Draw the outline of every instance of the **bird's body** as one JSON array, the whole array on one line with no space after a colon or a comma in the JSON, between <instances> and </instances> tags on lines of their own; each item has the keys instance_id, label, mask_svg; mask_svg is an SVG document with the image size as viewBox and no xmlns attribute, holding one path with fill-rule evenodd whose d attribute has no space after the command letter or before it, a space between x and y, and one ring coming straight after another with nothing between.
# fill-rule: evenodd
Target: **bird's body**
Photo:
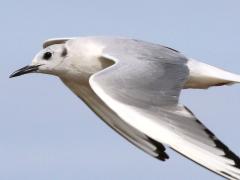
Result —
<instances>
[{"instance_id":1,"label":"bird's body","mask_svg":"<svg viewBox=\"0 0 240 180\"><path fill-rule=\"evenodd\" d=\"M36 56L31 65L16 72L11 76L15 76L34 71L43 73L52 74L57 76L100 117L112 128L132 143L149 154L161 160L165 160L169 158L166 152L163 144L168 146L192 160L214 172L229 179L240 179L240 159L232 152L210 131L196 118L192 112L178 102L181 90L185 88L197 88L204 89L209 87L235 83L240 81L240 76L225 71L203 63L188 58L179 52L170 48L156 44L125 38L93 37L54 39L46 41L43 45L45 49Z\"/></svg>"}]
</instances>

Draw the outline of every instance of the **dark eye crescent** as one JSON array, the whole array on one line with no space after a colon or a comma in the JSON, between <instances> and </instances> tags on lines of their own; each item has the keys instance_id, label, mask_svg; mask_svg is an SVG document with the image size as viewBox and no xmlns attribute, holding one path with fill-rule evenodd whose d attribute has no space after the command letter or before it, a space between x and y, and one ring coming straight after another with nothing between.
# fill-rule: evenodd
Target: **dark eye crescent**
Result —
<instances>
[{"instance_id":1,"label":"dark eye crescent","mask_svg":"<svg viewBox=\"0 0 240 180\"><path fill-rule=\"evenodd\" d=\"M48 60L52 57L52 53L50 52L45 52L43 56L43 59Z\"/></svg>"}]
</instances>

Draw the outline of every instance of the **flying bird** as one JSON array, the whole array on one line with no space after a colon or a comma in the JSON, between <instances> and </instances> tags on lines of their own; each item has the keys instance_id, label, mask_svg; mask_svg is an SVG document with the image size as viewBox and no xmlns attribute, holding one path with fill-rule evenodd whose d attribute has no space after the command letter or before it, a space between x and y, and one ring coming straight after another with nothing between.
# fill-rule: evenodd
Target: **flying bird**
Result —
<instances>
[{"instance_id":1,"label":"flying bird","mask_svg":"<svg viewBox=\"0 0 240 180\"><path fill-rule=\"evenodd\" d=\"M104 122L130 142L150 155L163 161L169 158L165 148L167 146L191 160L208 169L228 179L240 179L240 158L235 154L225 145L205 126L198 119L188 108L178 102L181 90L189 88L198 89L206 89L213 86L229 85L240 82L240 76L187 57L178 51L168 47L135 39L125 38L103 37L78 37L76 38L68 38L50 39L44 42L43 49L36 55L31 64L20 69L11 74L10 77L18 76L29 73L43 73L58 76L66 86L91 108Z\"/></svg>"}]
</instances>

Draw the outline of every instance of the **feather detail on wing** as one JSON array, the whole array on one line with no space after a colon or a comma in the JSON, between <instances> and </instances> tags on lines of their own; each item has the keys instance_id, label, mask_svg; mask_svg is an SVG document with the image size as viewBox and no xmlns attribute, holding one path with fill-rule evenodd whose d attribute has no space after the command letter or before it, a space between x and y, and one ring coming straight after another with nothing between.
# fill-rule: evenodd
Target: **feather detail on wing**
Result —
<instances>
[{"instance_id":1,"label":"feather detail on wing","mask_svg":"<svg viewBox=\"0 0 240 180\"><path fill-rule=\"evenodd\" d=\"M91 76L89 81L91 87L101 100L124 121L131 126L150 137L154 141L166 144L176 151L182 154L193 161L214 172L229 179L240 179L240 159L231 151L210 131L186 108L178 104L179 95L188 77L189 72L186 66L186 61L182 55L177 52L162 46L156 46L134 41L130 41L127 45L120 41L119 47L115 45L113 49L107 47L103 53L102 57L110 59L117 63Z\"/></svg>"},{"instance_id":2,"label":"feather detail on wing","mask_svg":"<svg viewBox=\"0 0 240 180\"><path fill-rule=\"evenodd\" d=\"M68 87L94 111L104 122L121 135L130 142L150 155L160 160L164 161L169 158L165 151L165 147L159 142L155 141L136 129L125 122L104 103L93 91L89 85L84 85L84 86L76 82L70 81L70 82L66 80L62 79L63 83Z\"/></svg>"}]
</instances>

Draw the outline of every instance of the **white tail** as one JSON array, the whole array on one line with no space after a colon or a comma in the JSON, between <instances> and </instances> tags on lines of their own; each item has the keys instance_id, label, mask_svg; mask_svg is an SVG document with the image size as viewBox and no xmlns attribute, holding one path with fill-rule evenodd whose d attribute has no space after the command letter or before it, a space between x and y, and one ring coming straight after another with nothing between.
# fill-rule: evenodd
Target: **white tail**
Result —
<instances>
[{"instance_id":1,"label":"white tail","mask_svg":"<svg viewBox=\"0 0 240 180\"><path fill-rule=\"evenodd\" d=\"M234 74L207 64L191 59L189 59L187 65L189 69L189 78L186 83L184 87L185 88L205 89L214 86L229 85L235 83L240 83L240 75Z\"/></svg>"}]
</instances>

